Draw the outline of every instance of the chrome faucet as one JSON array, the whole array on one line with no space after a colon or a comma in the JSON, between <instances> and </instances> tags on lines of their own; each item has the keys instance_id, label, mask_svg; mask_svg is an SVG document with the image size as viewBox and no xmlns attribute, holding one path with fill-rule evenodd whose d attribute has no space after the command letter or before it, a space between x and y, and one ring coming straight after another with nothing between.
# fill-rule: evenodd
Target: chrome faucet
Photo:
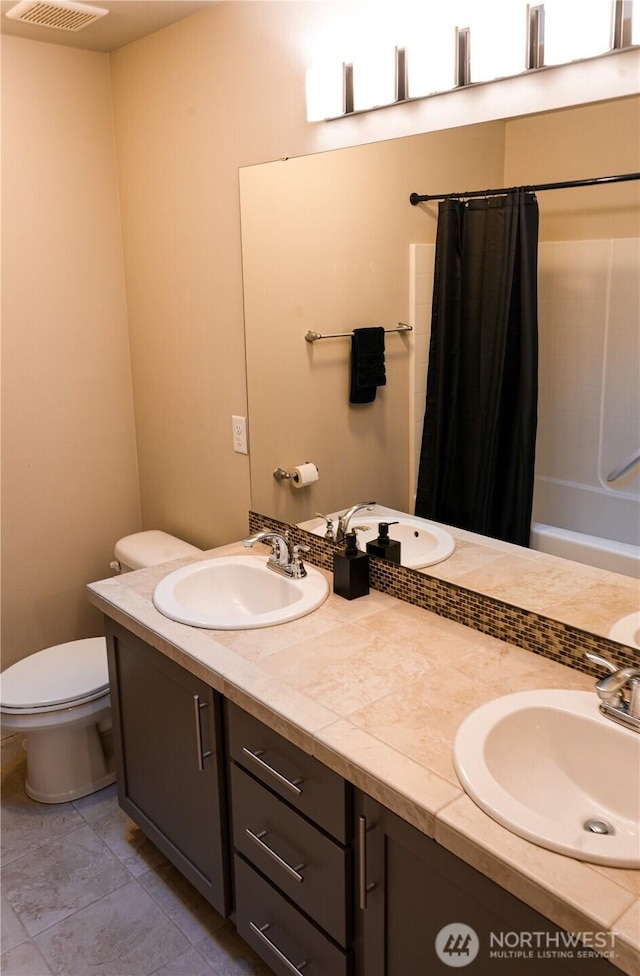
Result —
<instances>
[{"instance_id":1,"label":"chrome faucet","mask_svg":"<svg viewBox=\"0 0 640 976\"><path fill-rule=\"evenodd\" d=\"M600 710L603 715L635 731L640 733L640 668L631 665L619 667L600 655L590 652L584 652L587 659L605 668L609 673L598 680L595 687L600 701Z\"/></svg>"},{"instance_id":2,"label":"chrome faucet","mask_svg":"<svg viewBox=\"0 0 640 976\"><path fill-rule=\"evenodd\" d=\"M360 503L353 506L345 512L340 515L338 519L338 524L335 537L335 542L343 542L349 528L349 524L353 516L359 511L365 509L368 511L372 511L376 504L375 500L367 502Z\"/></svg>"},{"instance_id":3,"label":"chrome faucet","mask_svg":"<svg viewBox=\"0 0 640 976\"><path fill-rule=\"evenodd\" d=\"M309 551L309 547L295 544L291 546L288 532L283 535L279 533L263 530L253 536L242 540L245 547L250 548L259 542L267 542L271 544L272 551L267 562L267 567L273 571L292 579L300 579L305 577L307 573L299 553Z\"/></svg>"}]
</instances>

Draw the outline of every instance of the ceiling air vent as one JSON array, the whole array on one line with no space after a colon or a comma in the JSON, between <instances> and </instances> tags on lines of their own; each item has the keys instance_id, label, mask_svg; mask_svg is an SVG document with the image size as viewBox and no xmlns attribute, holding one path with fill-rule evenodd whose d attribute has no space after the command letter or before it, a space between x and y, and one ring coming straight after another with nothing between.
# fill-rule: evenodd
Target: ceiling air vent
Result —
<instances>
[{"instance_id":1,"label":"ceiling air vent","mask_svg":"<svg viewBox=\"0 0 640 976\"><path fill-rule=\"evenodd\" d=\"M108 13L108 10L66 0L24 0L7 12L6 16L12 19L42 27L71 31L80 31Z\"/></svg>"}]
</instances>

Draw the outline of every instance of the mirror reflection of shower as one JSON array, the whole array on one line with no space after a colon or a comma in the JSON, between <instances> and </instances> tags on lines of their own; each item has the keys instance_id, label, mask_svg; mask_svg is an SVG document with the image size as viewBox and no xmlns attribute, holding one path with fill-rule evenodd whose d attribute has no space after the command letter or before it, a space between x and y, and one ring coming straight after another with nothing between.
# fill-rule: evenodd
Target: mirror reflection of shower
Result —
<instances>
[{"instance_id":1,"label":"mirror reflection of shower","mask_svg":"<svg viewBox=\"0 0 640 976\"><path fill-rule=\"evenodd\" d=\"M536 471L531 547L616 572L637 576L640 547L640 464L636 463L640 438L640 291L638 285L640 238L618 238L614 240L543 241L539 243L538 304L540 346L538 428L536 452ZM413 245L413 260L424 283L432 284L433 246ZM412 314L416 325L416 342L425 350L430 308L422 293L422 303L415 303ZM416 363L415 399L416 440L419 444L424 396L424 363Z\"/></svg>"},{"instance_id":2,"label":"mirror reflection of shower","mask_svg":"<svg viewBox=\"0 0 640 976\"><path fill-rule=\"evenodd\" d=\"M639 364L640 360L640 305L637 270L640 265L640 240L634 237L611 240L549 242L540 247L539 297L540 356L540 411L534 504L534 523L558 528L597 540L611 540L622 555L640 546L640 469L634 462L640 442Z\"/></svg>"}]
</instances>

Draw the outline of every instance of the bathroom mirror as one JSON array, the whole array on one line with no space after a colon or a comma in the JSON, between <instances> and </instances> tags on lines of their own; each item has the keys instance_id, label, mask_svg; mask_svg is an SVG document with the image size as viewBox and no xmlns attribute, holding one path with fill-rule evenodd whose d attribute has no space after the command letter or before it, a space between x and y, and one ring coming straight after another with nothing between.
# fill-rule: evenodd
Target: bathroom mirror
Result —
<instances>
[{"instance_id":1,"label":"bathroom mirror","mask_svg":"<svg viewBox=\"0 0 640 976\"><path fill-rule=\"evenodd\" d=\"M480 124L241 168L240 180L252 505L253 510L294 524L368 500L411 514L423 410L430 311L430 274L437 220L437 204L409 205L410 192L447 192L640 171L639 99L631 98L517 119ZM590 504L601 497L621 510L610 519L620 541L633 541L624 524L640 527L637 469L613 489L602 483L602 471L638 439L637 419L638 261L640 182L540 194L540 317L550 324L541 329L540 406L536 498L546 509L543 520L557 526L560 510L576 508L567 488L583 486L584 520L591 526ZM638 583L632 578L557 560L532 582L532 552L509 552L516 576L501 588L497 563L506 571L503 544L479 537L460 540L472 567L463 571L451 560L426 571L601 636L638 605ZM349 405L350 333L356 327L382 325L386 330L386 381L371 404ZM272 477L276 467L288 471L309 460L319 468L319 481L300 489ZM412 322L412 333L393 332L399 322ZM304 338L309 330L328 337L309 343ZM597 471L585 470L594 455Z\"/></svg>"}]
</instances>

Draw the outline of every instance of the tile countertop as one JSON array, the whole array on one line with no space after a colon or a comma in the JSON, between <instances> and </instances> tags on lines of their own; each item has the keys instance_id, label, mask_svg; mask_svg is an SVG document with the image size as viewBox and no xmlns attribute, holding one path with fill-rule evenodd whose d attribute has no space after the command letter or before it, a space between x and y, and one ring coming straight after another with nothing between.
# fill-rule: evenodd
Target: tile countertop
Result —
<instances>
[{"instance_id":1,"label":"tile countertop","mask_svg":"<svg viewBox=\"0 0 640 976\"><path fill-rule=\"evenodd\" d=\"M376 591L350 602L331 593L325 604L309 616L276 627L239 631L202 630L177 623L156 612L151 599L157 582L170 571L195 560L191 557L90 584L87 595L95 606L273 728L558 925L575 932L615 931L615 964L629 976L640 973L640 871L594 865L543 849L513 834L479 809L463 792L452 765L452 744L458 726L467 714L486 701L516 691L540 688L593 689L593 679L572 669ZM205 552L198 559L226 555L249 555L240 543Z\"/></svg>"}]
</instances>

